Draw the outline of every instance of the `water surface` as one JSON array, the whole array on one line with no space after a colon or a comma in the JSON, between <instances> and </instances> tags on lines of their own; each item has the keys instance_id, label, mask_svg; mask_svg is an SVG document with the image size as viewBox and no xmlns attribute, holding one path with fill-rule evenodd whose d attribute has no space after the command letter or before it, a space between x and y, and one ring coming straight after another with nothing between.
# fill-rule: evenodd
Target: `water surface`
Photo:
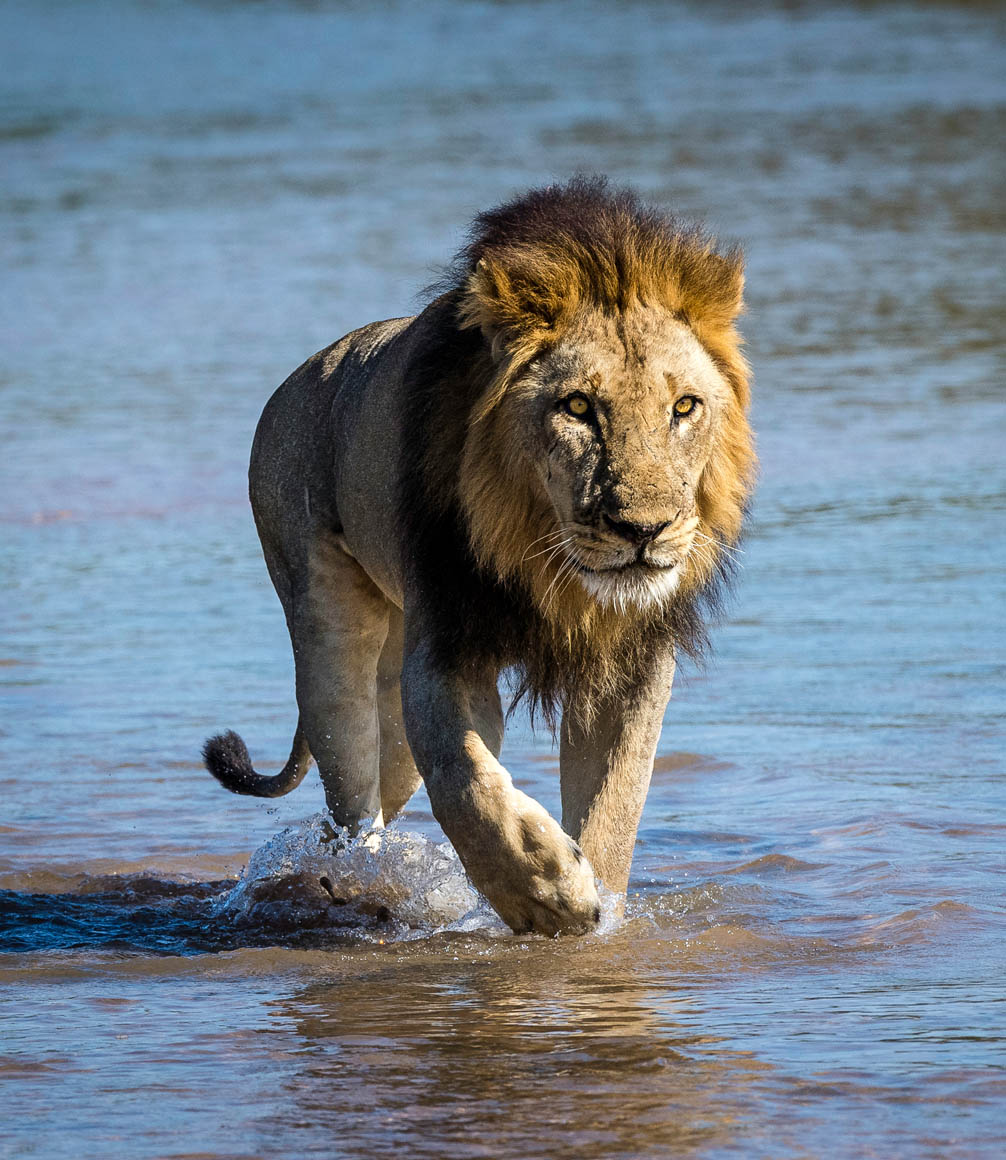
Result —
<instances>
[{"instance_id":1,"label":"water surface","mask_svg":"<svg viewBox=\"0 0 1006 1160\"><path fill-rule=\"evenodd\" d=\"M121 3L0 3L0 530L4 591L0 669L0 954L4 1155L110 1157L460 1156L998 1157L1006 1124L1004 1055L1003 526L1003 242L1004 18L998 5L699 5L644 3ZM251 434L267 394L305 357L356 325L413 310L474 212L523 188L580 170L605 172L746 246L749 341L762 472L736 597L707 669L681 672L667 715L623 921L581 940L514 939L470 895L421 794L379 851L354 850L337 867L340 905L303 880L269 885L273 870L317 865L317 779L277 803L226 796L198 765L201 739L223 726L242 730L261 769L283 763L294 721L289 643L256 543L243 483ZM503 755L518 784L556 811L559 793L548 739L516 724Z\"/></svg>"}]
</instances>

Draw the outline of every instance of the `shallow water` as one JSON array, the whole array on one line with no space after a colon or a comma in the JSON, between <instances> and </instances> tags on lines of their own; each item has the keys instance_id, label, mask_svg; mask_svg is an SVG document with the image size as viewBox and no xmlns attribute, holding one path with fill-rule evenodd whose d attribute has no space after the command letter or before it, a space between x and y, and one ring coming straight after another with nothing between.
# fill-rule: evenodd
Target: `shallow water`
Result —
<instances>
[{"instance_id":1,"label":"shallow water","mask_svg":"<svg viewBox=\"0 0 1006 1160\"><path fill-rule=\"evenodd\" d=\"M0 3L0 302L0 545L5 591L0 669L0 947L4 1155L112 1157L444 1156L993 1157L1006 1130L1004 1065L1003 514L1003 130L1006 119L1003 12L997 5L856 5L498 4L122 3ZM276 804L224 795L198 765L200 741L221 726L241 729L261 769L284 761L293 724L292 664L243 493L247 449L264 398L307 355L359 323L413 309L473 213L518 189L579 169L607 172L746 245L761 477L736 598L707 670L682 672L668 713L623 919L579 940L514 939L472 896L421 795L395 830L324 865L316 778ZM517 723L503 753L518 785L558 809L550 744Z\"/></svg>"}]
</instances>

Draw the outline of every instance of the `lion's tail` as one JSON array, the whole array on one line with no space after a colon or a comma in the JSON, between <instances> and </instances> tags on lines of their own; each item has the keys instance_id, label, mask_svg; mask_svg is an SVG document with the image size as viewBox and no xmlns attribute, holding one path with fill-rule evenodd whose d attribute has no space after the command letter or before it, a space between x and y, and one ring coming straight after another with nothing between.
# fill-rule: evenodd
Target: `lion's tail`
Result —
<instances>
[{"instance_id":1,"label":"lion's tail","mask_svg":"<svg viewBox=\"0 0 1006 1160\"><path fill-rule=\"evenodd\" d=\"M277 797L285 795L297 787L303 779L311 764L312 757L306 738L298 722L289 759L281 772L271 777L258 774L252 766L246 745L238 734L231 731L209 738L203 746L202 755L209 772L227 789L235 793L261 797Z\"/></svg>"}]
</instances>

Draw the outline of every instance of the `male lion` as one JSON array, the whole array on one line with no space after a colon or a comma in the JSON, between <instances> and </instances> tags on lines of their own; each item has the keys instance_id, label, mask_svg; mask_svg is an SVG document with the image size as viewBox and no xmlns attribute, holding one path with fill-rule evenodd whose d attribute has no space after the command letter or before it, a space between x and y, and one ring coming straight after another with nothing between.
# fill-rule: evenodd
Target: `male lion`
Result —
<instances>
[{"instance_id":1,"label":"male lion","mask_svg":"<svg viewBox=\"0 0 1006 1160\"><path fill-rule=\"evenodd\" d=\"M229 732L205 744L206 766L225 787L238 793L277 797L298 785L314 757L334 822L354 833L392 819L424 780L433 810L474 883L514 931L584 931L600 917L594 874L614 892L623 892L674 670L675 647L694 652L703 644L701 609L713 596L740 530L755 463L747 420L748 375L734 323L743 301L740 253L718 254L711 239L594 178L537 190L478 217L443 292L417 316L366 325L307 361L271 396L258 427L251 456L250 497L270 574L284 608L294 649L299 720L287 766L273 778L255 773L241 738ZM562 826L514 785L498 759L505 725L497 684L504 669L515 675L517 698L526 697L560 733Z\"/></svg>"}]
</instances>

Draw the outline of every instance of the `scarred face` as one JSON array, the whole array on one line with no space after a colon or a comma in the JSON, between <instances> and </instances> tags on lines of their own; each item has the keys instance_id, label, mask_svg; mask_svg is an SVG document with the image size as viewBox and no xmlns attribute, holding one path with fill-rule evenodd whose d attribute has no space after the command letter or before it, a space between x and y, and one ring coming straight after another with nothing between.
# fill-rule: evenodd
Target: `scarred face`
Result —
<instances>
[{"instance_id":1,"label":"scarred face","mask_svg":"<svg viewBox=\"0 0 1006 1160\"><path fill-rule=\"evenodd\" d=\"M582 314L554 347L534 362L511 395L512 405L522 411L522 429L536 434L537 446L527 448L555 514L556 532L541 544L543 558L559 564L562 577L574 576L602 605L644 607L663 600L678 590L691 552L701 552L704 541L696 502L699 483L731 395L729 385L688 327L660 306L638 306L619 317L592 311Z\"/></svg>"}]
</instances>

